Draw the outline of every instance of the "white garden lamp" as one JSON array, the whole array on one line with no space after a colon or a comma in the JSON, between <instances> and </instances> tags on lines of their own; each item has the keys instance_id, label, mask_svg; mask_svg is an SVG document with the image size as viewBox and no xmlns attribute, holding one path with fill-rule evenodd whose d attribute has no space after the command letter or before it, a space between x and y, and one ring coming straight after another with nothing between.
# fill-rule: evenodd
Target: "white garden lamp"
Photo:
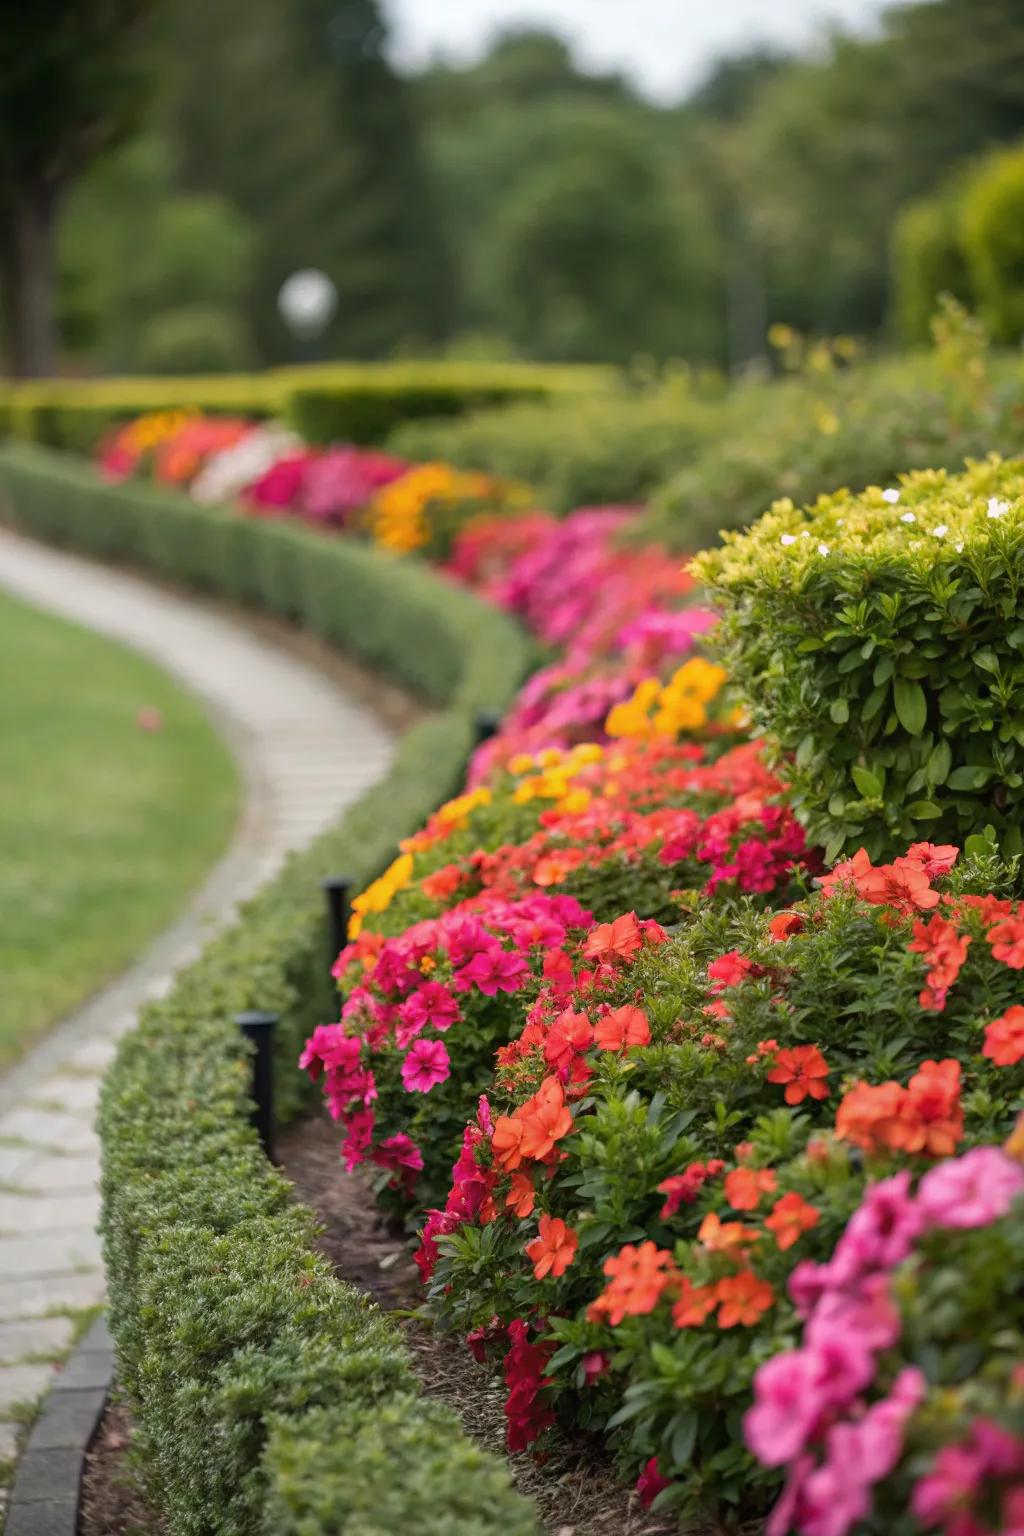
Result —
<instances>
[{"instance_id":1,"label":"white garden lamp","mask_svg":"<svg viewBox=\"0 0 1024 1536\"><path fill-rule=\"evenodd\" d=\"M337 309L338 297L337 289L331 278L319 269L308 268L295 271L283 283L278 294L278 308L283 320L295 338L302 343L312 341L323 332Z\"/></svg>"}]
</instances>

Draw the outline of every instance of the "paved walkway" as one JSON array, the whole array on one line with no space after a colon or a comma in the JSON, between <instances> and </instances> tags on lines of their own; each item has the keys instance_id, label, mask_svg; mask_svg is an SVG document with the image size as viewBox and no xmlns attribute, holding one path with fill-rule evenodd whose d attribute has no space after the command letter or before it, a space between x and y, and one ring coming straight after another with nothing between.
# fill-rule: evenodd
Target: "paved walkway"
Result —
<instances>
[{"instance_id":1,"label":"paved walkway","mask_svg":"<svg viewBox=\"0 0 1024 1536\"><path fill-rule=\"evenodd\" d=\"M287 852L306 843L384 773L391 755L391 740L380 723L321 673L221 616L123 573L108 570L0 530L0 586L35 605L81 623L146 653L205 700L236 754L244 776L244 810L232 847L178 924L161 936L130 970L66 1021L0 1084L0 1464L17 1454L20 1409L42 1397L73 1334L75 1311L101 1302L104 1284L95 1225L98 1212L98 1144L93 1125L100 1078L141 1003L166 992L175 971L194 957L217 927L278 868Z\"/></svg>"}]
</instances>

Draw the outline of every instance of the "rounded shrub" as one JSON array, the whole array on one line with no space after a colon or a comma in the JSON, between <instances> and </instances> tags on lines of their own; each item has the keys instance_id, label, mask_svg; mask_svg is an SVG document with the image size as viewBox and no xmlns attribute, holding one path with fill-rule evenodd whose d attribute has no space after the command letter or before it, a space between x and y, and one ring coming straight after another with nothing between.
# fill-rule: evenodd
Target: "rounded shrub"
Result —
<instances>
[{"instance_id":1,"label":"rounded shrub","mask_svg":"<svg viewBox=\"0 0 1024 1536\"><path fill-rule=\"evenodd\" d=\"M995 339L1016 345L1024 335L1024 147L1001 152L984 163L967 188L963 211L963 238L972 285L982 314Z\"/></svg>"}]
</instances>

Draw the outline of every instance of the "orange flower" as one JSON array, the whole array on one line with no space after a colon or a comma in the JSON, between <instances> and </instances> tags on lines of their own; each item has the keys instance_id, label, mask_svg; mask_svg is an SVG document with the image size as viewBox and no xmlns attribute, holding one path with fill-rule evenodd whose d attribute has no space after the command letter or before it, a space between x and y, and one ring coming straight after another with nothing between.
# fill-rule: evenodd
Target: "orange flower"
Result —
<instances>
[{"instance_id":1,"label":"orange flower","mask_svg":"<svg viewBox=\"0 0 1024 1536\"><path fill-rule=\"evenodd\" d=\"M756 1169L740 1167L731 1171L726 1177L724 1183L724 1191L727 1202L734 1210L749 1211L756 1209L763 1193L773 1193L777 1184L777 1175L772 1169Z\"/></svg>"},{"instance_id":2,"label":"orange flower","mask_svg":"<svg viewBox=\"0 0 1024 1536\"><path fill-rule=\"evenodd\" d=\"M951 1155L963 1135L963 1112L960 1102L960 1063L950 1058L942 1062L926 1061L905 1088L893 1081L878 1085L856 1084L845 1096L837 1111L836 1133L839 1138L851 1141L870 1153L885 1149L938 1157Z\"/></svg>"},{"instance_id":3,"label":"orange flower","mask_svg":"<svg viewBox=\"0 0 1024 1536\"><path fill-rule=\"evenodd\" d=\"M773 917L768 924L768 930L774 942L782 942L803 929L805 922L804 916L796 912L788 912L784 911Z\"/></svg>"},{"instance_id":4,"label":"orange flower","mask_svg":"<svg viewBox=\"0 0 1024 1536\"><path fill-rule=\"evenodd\" d=\"M552 1154L556 1142L572 1131L572 1115L566 1106L563 1088L555 1077L547 1077L534 1096L516 1112L525 1125L522 1143L522 1155L537 1161L543 1161Z\"/></svg>"},{"instance_id":5,"label":"orange flower","mask_svg":"<svg viewBox=\"0 0 1024 1536\"><path fill-rule=\"evenodd\" d=\"M895 1080L879 1085L857 1083L845 1094L839 1105L836 1116L835 1131L837 1138L850 1142L866 1151L872 1151L887 1144L885 1127L896 1121L905 1096L905 1090Z\"/></svg>"},{"instance_id":6,"label":"orange flower","mask_svg":"<svg viewBox=\"0 0 1024 1536\"><path fill-rule=\"evenodd\" d=\"M774 1303L774 1292L772 1286L766 1281L758 1277L749 1269L744 1269L737 1274L719 1280L715 1289L718 1300L721 1304L717 1324L723 1329L739 1325L750 1326L756 1324L765 1311Z\"/></svg>"},{"instance_id":7,"label":"orange flower","mask_svg":"<svg viewBox=\"0 0 1024 1536\"><path fill-rule=\"evenodd\" d=\"M511 1171L519 1167L523 1159L523 1141L525 1133L525 1123L516 1116L499 1116L495 1122L491 1140L492 1147L497 1163L506 1171Z\"/></svg>"},{"instance_id":8,"label":"orange flower","mask_svg":"<svg viewBox=\"0 0 1024 1536\"><path fill-rule=\"evenodd\" d=\"M592 929L586 941L583 953L585 957L601 960L630 962L641 946L643 935L635 913L631 912L616 919L610 924L601 924Z\"/></svg>"},{"instance_id":9,"label":"orange flower","mask_svg":"<svg viewBox=\"0 0 1024 1536\"><path fill-rule=\"evenodd\" d=\"M540 1280L550 1273L554 1277L560 1277L573 1261L578 1247L578 1234L561 1219L544 1214L539 1218L539 1236L526 1245L526 1253L533 1262L535 1279Z\"/></svg>"},{"instance_id":10,"label":"orange flower","mask_svg":"<svg viewBox=\"0 0 1024 1536\"><path fill-rule=\"evenodd\" d=\"M925 866L921 861L903 856L890 863L855 874L854 882L858 895L870 904L887 905L907 915L920 910L929 910L938 906L940 899L939 893L931 889Z\"/></svg>"},{"instance_id":11,"label":"orange flower","mask_svg":"<svg viewBox=\"0 0 1024 1536\"><path fill-rule=\"evenodd\" d=\"M771 1213L765 1220L765 1227L774 1233L779 1250L785 1251L792 1247L804 1232L814 1227L820 1219L820 1212L795 1192L788 1192L777 1201Z\"/></svg>"},{"instance_id":12,"label":"orange flower","mask_svg":"<svg viewBox=\"0 0 1024 1536\"><path fill-rule=\"evenodd\" d=\"M993 1061L996 1066L1007 1066L1014 1065L1024 1058L1024 1007L1012 1004L1003 1015L986 1026L984 1046L982 1054Z\"/></svg>"},{"instance_id":13,"label":"orange flower","mask_svg":"<svg viewBox=\"0 0 1024 1536\"><path fill-rule=\"evenodd\" d=\"M505 1202L506 1208L511 1210L521 1219L525 1219L532 1213L535 1202L535 1192L533 1183L529 1173L518 1172L513 1175Z\"/></svg>"},{"instance_id":14,"label":"orange flower","mask_svg":"<svg viewBox=\"0 0 1024 1536\"><path fill-rule=\"evenodd\" d=\"M626 1315L645 1315L653 1310L666 1287L676 1274L671 1252L657 1248L653 1241L648 1240L636 1247L628 1243L618 1253L605 1261L603 1268L609 1280L603 1292L587 1309L588 1321L606 1320L615 1327Z\"/></svg>"},{"instance_id":15,"label":"orange flower","mask_svg":"<svg viewBox=\"0 0 1024 1536\"><path fill-rule=\"evenodd\" d=\"M455 864L448 864L422 879L421 890L428 899L439 902L446 902L466 879L465 873Z\"/></svg>"},{"instance_id":16,"label":"orange flower","mask_svg":"<svg viewBox=\"0 0 1024 1536\"><path fill-rule=\"evenodd\" d=\"M786 1085L784 1097L787 1104L797 1105L807 1097L817 1100L825 1099L830 1091L825 1079L830 1071L820 1049L813 1045L804 1045L779 1051L776 1057L774 1067L767 1073L767 1082Z\"/></svg>"},{"instance_id":17,"label":"orange flower","mask_svg":"<svg viewBox=\"0 0 1024 1536\"><path fill-rule=\"evenodd\" d=\"M756 1229L744 1226L737 1222L722 1223L717 1215L712 1212L705 1216L697 1235L698 1239L709 1252L733 1252L744 1248L757 1241L759 1234Z\"/></svg>"},{"instance_id":18,"label":"orange flower","mask_svg":"<svg viewBox=\"0 0 1024 1536\"><path fill-rule=\"evenodd\" d=\"M681 1292L673 1306L672 1317L677 1328L700 1326L714 1309L718 1302L716 1287L712 1285L694 1286L687 1276L681 1279Z\"/></svg>"},{"instance_id":19,"label":"orange flower","mask_svg":"<svg viewBox=\"0 0 1024 1536\"><path fill-rule=\"evenodd\" d=\"M649 1022L643 1010L631 1005L625 1005L611 1011L597 1021L594 1032L595 1042L603 1050L619 1050L634 1046L643 1046L650 1043L651 1037Z\"/></svg>"},{"instance_id":20,"label":"orange flower","mask_svg":"<svg viewBox=\"0 0 1024 1536\"><path fill-rule=\"evenodd\" d=\"M922 1008L937 1011L944 1010L948 989L954 983L965 960L972 936L958 934L955 925L936 913L927 923L920 920L915 922L909 951L923 955L929 967L926 977L926 985L919 998Z\"/></svg>"},{"instance_id":21,"label":"orange flower","mask_svg":"<svg viewBox=\"0 0 1024 1536\"><path fill-rule=\"evenodd\" d=\"M818 883L823 893L829 895L837 888L857 888L857 882L872 870L870 857L865 849L861 848L849 859L841 862L834 867L832 871L821 877Z\"/></svg>"}]
</instances>

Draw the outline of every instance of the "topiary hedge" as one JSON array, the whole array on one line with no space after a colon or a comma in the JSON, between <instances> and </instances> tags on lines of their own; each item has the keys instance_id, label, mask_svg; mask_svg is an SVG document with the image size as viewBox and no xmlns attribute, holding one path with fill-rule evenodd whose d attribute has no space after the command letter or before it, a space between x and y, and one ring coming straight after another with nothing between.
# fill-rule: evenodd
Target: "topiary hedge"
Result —
<instances>
[{"instance_id":1,"label":"topiary hedge","mask_svg":"<svg viewBox=\"0 0 1024 1536\"><path fill-rule=\"evenodd\" d=\"M411 832L457 784L472 737L473 710L504 705L525 669L524 643L512 623L414 565L390 561L313 533L213 512L143 487L104 487L87 468L38 450L0 450L0 487L9 521L38 535L290 615L448 709L407 733L390 774L255 898L124 1039L104 1086L99 1114L103 1151L103 1231L118 1372L137 1420L139 1457L153 1499L174 1536L324 1536L453 1530L523 1536L536 1531L532 1507L511 1490L504 1469L465 1439L456 1419L421 1398L397 1331L359 1292L334 1280L329 1265L313 1253L314 1218L292 1202L290 1185L265 1161L248 1121L248 1061L233 1019L256 1006L281 1014L279 1084L289 1089L300 1042L332 1009L320 877L342 869L364 884L387 861L397 838ZM297 1108L292 1088L282 1110Z\"/></svg>"}]
</instances>

